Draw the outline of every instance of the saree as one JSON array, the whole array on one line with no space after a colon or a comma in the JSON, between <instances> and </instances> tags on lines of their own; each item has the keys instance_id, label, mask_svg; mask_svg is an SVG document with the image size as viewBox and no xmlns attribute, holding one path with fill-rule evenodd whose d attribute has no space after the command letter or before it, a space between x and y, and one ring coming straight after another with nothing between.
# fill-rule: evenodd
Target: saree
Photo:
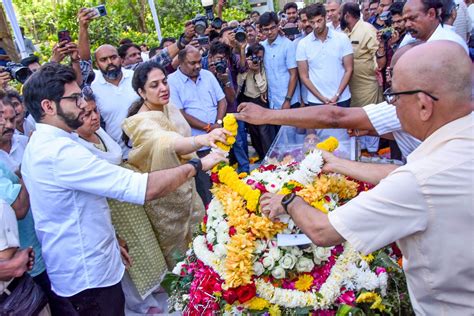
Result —
<instances>
[{"instance_id":1,"label":"saree","mask_svg":"<svg viewBox=\"0 0 474 316\"><path fill-rule=\"evenodd\" d=\"M143 172L149 172L177 167L181 165L190 159L196 157L195 153L184 155L175 154L174 144L177 139L191 136L191 128L178 109L171 104L165 105L163 111L151 111L139 113L126 119L122 127L134 145L129 153L128 163ZM173 268L180 256L183 256L189 247L192 237L204 215L204 206L196 190L194 179L189 179L174 192L145 204L145 209L159 243L169 269Z\"/></svg>"}]
</instances>

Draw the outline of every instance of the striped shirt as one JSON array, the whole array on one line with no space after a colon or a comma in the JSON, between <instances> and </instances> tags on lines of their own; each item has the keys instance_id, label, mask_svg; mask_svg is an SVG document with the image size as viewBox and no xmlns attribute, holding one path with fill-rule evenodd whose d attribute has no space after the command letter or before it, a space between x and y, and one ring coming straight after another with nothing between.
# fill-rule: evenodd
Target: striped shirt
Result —
<instances>
[{"instance_id":1,"label":"striped shirt","mask_svg":"<svg viewBox=\"0 0 474 316\"><path fill-rule=\"evenodd\" d=\"M402 130L400 122L396 114L395 106L391 105L386 102L384 102L377 104L370 104L363 107L371 123L374 127L377 133L381 135L392 133L402 153L404 159L421 144L421 141Z\"/></svg>"}]
</instances>

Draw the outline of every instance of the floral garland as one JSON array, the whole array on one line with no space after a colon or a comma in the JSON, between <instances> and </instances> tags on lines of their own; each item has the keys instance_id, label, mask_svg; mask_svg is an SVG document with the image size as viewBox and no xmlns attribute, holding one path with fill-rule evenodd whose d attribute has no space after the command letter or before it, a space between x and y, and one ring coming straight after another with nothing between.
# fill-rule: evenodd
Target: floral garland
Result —
<instances>
[{"instance_id":1,"label":"floral garland","mask_svg":"<svg viewBox=\"0 0 474 316\"><path fill-rule=\"evenodd\" d=\"M227 144L224 144L220 142L217 142L216 145L218 148L226 152L229 152L232 146L235 142L238 129L238 124L233 114L226 114L226 115L223 119L223 128L231 133L231 135L227 136L226 140Z\"/></svg>"}]
</instances>

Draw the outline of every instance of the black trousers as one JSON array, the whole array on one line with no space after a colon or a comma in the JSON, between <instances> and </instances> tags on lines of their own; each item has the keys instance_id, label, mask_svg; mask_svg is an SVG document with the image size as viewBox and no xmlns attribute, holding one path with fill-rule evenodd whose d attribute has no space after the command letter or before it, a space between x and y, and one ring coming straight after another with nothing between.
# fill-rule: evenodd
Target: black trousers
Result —
<instances>
[{"instance_id":1,"label":"black trousers","mask_svg":"<svg viewBox=\"0 0 474 316\"><path fill-rule=\"evenodd\" d=\"M203 202L204 206L206 206L210 203L212 199L212 195L210 191L212 185L210 177L206 172L202 171L201 171L195 176L196 189ZM210 153L210 149L206 150L198 151L197 154L199 158L202 158L206 156Z\"/></svg>"},{"instance_id":2,"label":"black trousers","mask_svg":"<svg viewBox=\"0 0 474 316\"><path fill-rule=\"evenodd\" d=\"M59 315L70 316L124 316L125 300L124 294L121 285L121 281L115 285L107 287L87 289L71 297L60 297L65 300L66 300L71 304L63 304L62 306L58 306L56 310L59 310Z\"/></svg>"},{"instance_id":3,"label":"black trousers","mask_svg":"<svg viewBox=\"0 0 474 316\"><path fill-rule=\"evenodd\" d=\"M40 286L47 297L50 307L52 316L61 315L61 306L65 306L70 305L70 302L66 299L57 295L57 294L52 291L51 285L47 271L43 271L43 272L33 278L34 282Z\"/></svg>"}]
</instances>

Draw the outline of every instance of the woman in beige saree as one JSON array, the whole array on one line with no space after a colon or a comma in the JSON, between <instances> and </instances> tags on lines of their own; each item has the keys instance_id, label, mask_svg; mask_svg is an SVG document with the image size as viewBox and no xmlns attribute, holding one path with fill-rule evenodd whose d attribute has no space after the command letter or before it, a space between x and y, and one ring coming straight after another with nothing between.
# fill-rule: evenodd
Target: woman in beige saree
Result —
<instances>
[{"instance_id":1,"label":"woman in beige saree","mask_svg":"<svg viewBox=\"0 0 474 316\"><path fill-rule=\"evenodd\" d=\"M225 142L226 132L222 129L216 129L208 134L191 137L191 128L177 108L169 103L169 90L165 73L160 64L151 61L142 64L135 71L132 83L134 89L141 99L131 106L128 117L122 125L126 144L130 141L133 145L128 157L128 163L137 168L142 172L149 172L178 166L193 158L197 158L195 151L200 148L209 146L214 147L216 141ZM193 235L204 215L204 206L196 190L194 179L190 179L173 193L146 204L145 209L166 260L169 269L173 268L176 263L176 259L187 251Z\"/></svg>"}]
</instances>

